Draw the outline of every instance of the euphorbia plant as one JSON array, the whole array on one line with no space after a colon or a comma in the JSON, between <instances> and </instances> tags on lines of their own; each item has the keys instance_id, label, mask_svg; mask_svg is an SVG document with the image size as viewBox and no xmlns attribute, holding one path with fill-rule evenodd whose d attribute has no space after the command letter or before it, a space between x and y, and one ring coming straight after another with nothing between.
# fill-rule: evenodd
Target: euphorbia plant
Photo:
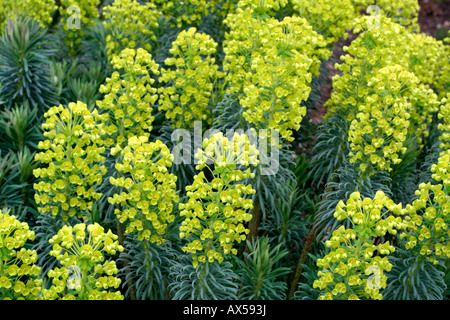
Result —
<instances>
[{"instance_id":1,"label":"euphorbia plant","mask_svg":"<svg viewBox=\"0 0 450 320\"><path fill-rule=\"evenodd\" d=\"M137 233L139 242L143 240L158 244L165 242L165 235L168 224L174 221L175 217L173 210L179 198L175 191L177 176L168 172L168 168L172 165L173 157L168 148L161 141L149 142L146 136L129 138L125 147L120 151L121 161L116 163L115 168L122 175L118 178L110 177L110 183L115 186L121 187L123 191L108 198L109 202L116 206L115 212L120 222L126 225L125 233ZM114 147L113 151L115 155L119 151Z\"/></svg>"},{"instance_id":2,"label":"euphorbia plant","mask_svg":"<svg viewBox=\"0 0 450 320\"><path fill-rule=\"evenodd\" d=\"M93 202L101 197L101 193L95 191L95 186L102 182L106 169L103 163L105 158L102 154L105 150L103 141L100 136L104 134L103 123L107 118L106 114L100 115L95 109L91 112L83 102L71 103L66 107L60 106L50 108L44 115L46 121L42 126L46 140L39 142L38 146L42 151L35 155L35 160L40 161L41 165L32 173L41 180L33 185L36 191L35 198L40 213L60 218L65 224L71 216L86 217L92 208Z\"/></svg>"},{"instance_id":3,"label":"euphorbia plant","mask_svg":"<svg viewBox=\"0 0 450 320\"><path fill-rule=\"evenodd\" d=\"M396 204L381 191L378 191L373 199L369 198L362 199L359 192L352 193L346 203L339 201L334 216L338 220L350 219L351 227L346 229L343 225L333 231L330 239L325 242L326 247L333 249L317 262L317 266L323 269L318 272L319 279L314 282L314 287L321 290L320 299L332 300L349 299L382 299L380 289L385 288L387 278L384 272L390 270L392 266L386 256L395 251L395 249L388 240L376 244L375 238L384 237L387 233L394 235L407 225L400 216L406 213L400 204ZM381 255L386 255L382 259Z\"/></svg>"},{"instance_id":4,"label":"euphorbia plant","mask_svg":"<svg viewBox=\"0 0 450 320\"><path fill-rule=\"evenodd\" d=\"M407 249L418 248L419 253L434 264L438 264L440 260L450 257L450 237L449 233L450 215L450 150L447 149L441 153L436 164L431 166L432 178L439 183L435 184L429 183L421 183L416 191L417 198L411 204L406 206L408 214L407 218L409 222L408 231L401 236L407 240L405 246Z\"/></svg>"},{"instance_id":5,"label":"euphorbia plant","mask_svg":"<svg viewBox=\"0 0 450 320\"><path fill-rule=\"evenodd\" d=\"M245 225L253 216L246 211L253 208L253 201L245 196L256 193L254 189L245 180L254 176L249 166L257 166L259 162L257 158L259 152L254 145L250 143L248 136L236 133L230 140L221 133L216 133L210 139L206 138L203 142L203 150L199 149L195 156L198 161L197 170L207 169L195 176L192 185L186 187L188 201L179 205L181 210L180 215L185 218L180 227L180 238L189 240L182 250L192 254L193 264L195 268L200 263L211 263L215 261L222 262L228 254L237 254L237 249L232 246L246 240L246 235L249 231ZM211 175L211 179L206 178Z\"/></svg>"},{"instance_id":6,"label":"euphorbia plant","mask_svg":"<svg viewBox=\"0 0 450 320\"><path fill-rule=\"evenodd\" d=\"M127 48L132 49L136 49L140 47L150 52L152 48L152 43L156 41L155 30L158 26L158 19L161 14L152 2L140 3L135 0L119 0L111 3L103 9L103 14L105 19L104 24L107 32L106 43L108 51L108 59L111 60L114 56L119 54L122 50Z\"/></svg>"},{"instance_id":7,"label":"euphorbia plant","mask_svg":"<svg viewBox=\"0 0 450 320\"><path fill-rule=\"evenodd\" d=\"M213 56L216 52L217 44L209 35L197 32L197 29L192 27L179 33L170 50L172 57L166 59L165 64L169 67L166 69L162 67L159 82L166 85L160 88L159 110L164 111L167 119L171 122L173 127L180 128L192 128L195 121L200 121L205 120L210 123L212 120L211 115L212 111L210 107L211 101L217 100L218 88L215 87L219 79L223 77L223 73L218 71L218 67ZM174 70L170 69L174 65Z\"/></svg>"},{"instance_id":8,"label":"euphorbia plant","mask_svg":"<svg viewBox=\"0 0 450 320\"><path fill-rule=\"evenodd\" d=\"M62 29L66 32L65 37L65 42L69 49L69 54L75 55L81 46L81 40L85 32L86 27L92 27L95 23L95 19L99 17L99 12L97 7L100 3L100 0L61 0L59 8L59 11L61 15Z\"/></svg>"},{"instance_id":9,"label":"euphorbia plant","mask_svg":"<svg viewBox=\"0 0 450 320\"><path fill-rule=\"evenodd\" d=\"M37 252L34 250L26 249L25 245L29 242L33 241L35 233L31 230L26 222L21 222L13 215L6 213L2 213L0 209L0 300L7 300L11 299L15 300L28 299L34 300L40 298L40 294L42 289L41 268L35 264L37 260Z\"/></svg>"},{"instance_id":10,"label":"euphorbia plant","mask_svg":"<svg viewBox=\"0 0 450 320\"><path fill-rule=\"evenodd\" d=\"M104 94L104 98L96 102L99 109L103 112L110 115L109 121L105 123L105 133L103 137L107 146L115 145L120 147L123 146L128 138L135 135L140 136L149 136L152 129L152 124L154 120L153 111L153 106L158 98L156 88L151 87L155 81L151 75L159 75L159 71L158 66L153 59L151 54L144 49L140 48L136 49L124 49L119 54L112 56L111 63L115 71L106 80L105 84L101 85L100 92Z\"/></svg>"},{"instance_id":11,"label":"euphorbia plant","mask_svg":"<svg viewBox=\"0 0 450 320\"><path fill-rule=\"evenodd\" d=\"M43 299L50 300L121 300L123 297L120 291L113 291L119 287L121 280L114 276L118 273L118 269L114 260L105 258L106 255L113 255L124 250L117 240L117 236L110 231L105 232L103 227L96 223L88 225L81 223L74 226L63 226L54 237L51 238L49 242L53 245L53 250L49 253L59 261L61 267L56 267L49 271L48 275L52 280L52 284L49 289L43 289Z\"/></svg>"}]
</instances>

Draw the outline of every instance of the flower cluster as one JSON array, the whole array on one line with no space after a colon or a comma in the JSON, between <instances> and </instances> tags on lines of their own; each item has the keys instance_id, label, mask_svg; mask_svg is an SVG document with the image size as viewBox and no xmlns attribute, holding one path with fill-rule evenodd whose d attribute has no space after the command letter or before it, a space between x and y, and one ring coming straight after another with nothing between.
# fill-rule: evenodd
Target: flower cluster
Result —
<instances>
[{"instance_id":1,"label":"flower cluster","mask_svg":"<svg viewBox=\"0 0 450 320\"><path fill-rule=\"evenodd\" d=\"M366 17L355 19L355 28L354 32L362 32L349 46L343 46L345 54L340 57L343 63L334 65L336 69L342 72L342 75L337 75L332 78L333 91L330 98L326 101L325 105L328 109L328 115L337 112L345 116L351 121L355 116L359 105L364 103L364 96L368 90L367 84L377 70L386 66L397 64L403 66L408 65L408 60L405 55L397 54L394 55L401 46L400 43L405 31L403 27L390 21L391 20L381 15L380 28L370 28L368 25L369 21Z\"/></svg>"},{"instance_id":2,"label":"flower cluster","mask_svg":"<svg viewBox=\"0 0 450 320\"><path fill-rule=\"evenodd\" d=\"M85 104L81 102L69 103L68 107L59 106L50 108L44 115L46 121L42 126L46 140L39 142L38 146L42 151L35 155L35 160L40 161L41 166L33 171L34 176L41 180L33 185L36 191L35 199L39 212L60 217L63 221L67 221L69 217L76 215L82 217L85 212L91 210L94 201L100 198L102 194L95 191L95 186L101 183L106 170L103 164L105 158L101 155L105 150L101 137L104 133L103 122L107 120L107 116L98 114L97 109L90 112ZM41 164L47 164L46 168Z\"/></svg>"},{"instance_id":3,"label":"flower cluster","mask_svg":"<svg viewBox=\"0 0 450 320\"><path fill-rule=\"evenodd\" d=\"M97 8L100 4L100 0L61 0L59 10L62 18L63 30L67 32L65 36L66 44L70 49L70 54L75 54L77 50L81 45L81 40L84 34L85 28L94 25L94 20L100 16Z\"/></svg>"},{"instance_id":4,"label":"flower cluster","mask_svg":"<svg viewBox=\"0 0 450 320\"><path fill-rule=\"evenodd\" d=\"M153 106L158 98L156 88L151 87L155 81L150 74L159 75L159 67L152 58L152 55L142 48L136 49L124 49L117 55L112 58L112 65L115 69L111 76L106 79L106 84L101 85L99 91L104 94L103 100L98 100L96 103L99 108L111 115L109 121L105 126L106 135L104 137L106 146L109 146L115 143L120 145L125 142L130 137L135 135L140 136L149 136L154 118L152 114Z\"/></svg>"},{"instance_id":5,"label":"flower cluster","mask_svg":"<svg viewBox=\"0 0 450 320\"><path fill-rule=\"evenodd\" d=\"M226 55L224 61L224 68L228 73L226 78L228 86L227 93L241 93L239 100L244 110L243 115L247 122L258 128L273 129L279 130L282 137L288 140L292 140L292 130L298 130L301 122L306 112L306 108L300 104L309 98L311 80L313 75L317 75L320 64L320 59L328 57L331 53L326 47L323 37L315 32L304 18L296 17L287 17L280 21L262 13L264 6L253 8L239 8L236 13L228 16L226 22L231 30L224 44L224 51Z\"/></svg>"},{"instance_id":6,"label":"flower cluster","mask_svg":"<svg viewBox=\"0 0 450 320\"><path fill-rule=\"evenodd\" d=\"M441 134L439 138L442 142L440 147L444 149L450 149L450 92L448 92L446 97L442 99L438 114L438 118L442 121L438 125L438 129L440 130Z\"/></svg>"},{"instance_id":7,"label":"flower cluster","mask_svg":"<svg viewBox=\"0 0 450 320\"><path fill-rule=\"evenodd\" d=\"M327 44L333 43L342 38L347 38L348 34L347 31L355 18L359 16L359 12L353 4L351 0L336 1L330 0L292 0L293 7L300 17L306 18L316 32L323 35Z\"/></svg>"},{"instance_id":8,"label":"flower cluster","mask_svg":"<svg viewBox=\"0 0 450 320\"><path fill-rule=\"evenodd\" d=\"M369 167L382 170L391 170L391 164L400 162L399 156L404 148L402 143L406 135L417 136L420 148L424 138L428 137L431 122L439 107L438 90L432 90L440 86L442 80L436 81L433 75L425 66L430 58L426 53L425 44L429 42L433 52L439 47L438 43L431 41L414 41L415 36L403 27L382 15L379 27L375 28L364 27L368 24L368 17L356 19L354 32L362 32L349 46L343 48L348 54L341 57L344 62L335 66L343 73L333 78L333 91L331 97L325 104L328 109L327 117L336 112L346 117L351 126L348 138L352 144L352 162L360 161L360 168L364 171ZM391 77L397 77L403 73L404 83ZM430 62L430 66L435 67L436 63ZM413 82L408 77L415 78ZM396 83L402 86L396 88Z\"/></svg>"},{"instance_id":9,"label":"flower cluster","mask_svg":"<svg viewBox=\"0 0 450 320\"><path fill-rule=\"evenodd\" d=\"M118 271L115 261L105 259L105 254L113 255L124 250L117 240L117 235L113 234L110 230L105 233L104 228L96 223L88 225L81 223L74 226L65 226L60 229L56 235L48 241L54 245L50 255L56 257L61 266L50 270L48 274L50 278L53 278L51 288L43 290L44 299L49 300L54 300L58 299L71 300L77 299L82 300L120 300L124 298L119 291L110 291L109 289L118 288L121 282L120 279L114 276Z\"/></svg>"},{"instance_id":10,"label":"flower cluster","mask_svg":"<svg viewBox=\"0 0 450 320\"><path fill-rule=\"evenodd\" d=\"M247 135L236 133L230 139L219 132L208 138L204 138L202 145L202 149L198 149L195 157L197 160L196 170L201 170L207 166L214 164L215 171L228 168L235 168L237 164L248 167L251 165L255 167L259 164L258 156L259 152L256 147Z\"/></svg>"},{"instance_id":11,"label":"flower cluster","mask_svg":"<svg viewBox=\"0 0 450 320\"><path fill-rule=\"evenodd\" d=\"M176 27L184 29L185 27L190 26L199 25L202 18L208 14L209 10L216 6L217 0L206 1L196 0L172 1L160 0L156 0L152 2L156 4L158 9L162 12L165 17L166 21L172 22L171 27Z\"/></svg>"},{"instance_id":12,"label":"flower cluster","mask_svg":"<svg viewBox=\"0 0 450 320\"><path fill-rule=\"evenodd\" d=\"M244 10L238 7L234 13L230 14L224 20L224 24L231 30L227 33L223 44L223 48L225 55L223 63L223 68L227 73L225 78L227 85L227 92L232 94L242 92L243 86L246 79L250 74L250 65L253 53L261 47L261 41L267 42L266 38L269 36L262 23L252 17L252 10Z\"/></svg>"},{"instance_id":13,"label":"flower cluster","mask_svg":"<svg viewBox=\"0 0 450 320\"><path fill-rule=\"evenodd\" d=\"M276 12L283 8L288 4L288 0L239 0L237 4L239 8L246 9L251 9L255 15L261 18L269 17L270 16L275 16Z\"/></svg>"},{"instance_id":14,"label":"flower cluster","mask_svg":"<svg viewBox=\"0 0 450 320\"><path fill-rule=\"evenodd\" d=\"M147 143L148 138L144 136L129 138L127 146L120 150L120 146L113 150L114 153L119 151L123 158L116 165L117 172L122 176L117 178L110 177L110 184L121 187L125 190L109 198L109 202L121 207L114 211L121 223L127 223L125 232L130 233L134 232L138 234L138 241L146 240L159 245L165 241L164 237L168 224L174 221L175 217L173 213L174 204L180 200L176 192L176 176L168 172L168 168L172 165L173 157L166 145L159 141Z\"/></svg>"},{"instance_id":15,"label":"flower cluster","mask_svg":"<svg viewBox=\"0 0 450 320\"><path fill-rule=\"evenodd\" d=\"M2 300L11 299L29 299L33 300L38 299L42 286L42 280L38 277L41 273L41 268L35 264L37 260L37 251L24 248L26 242L34 240L34 232L30 230L28 224L24 222L20 222L15 216L0 212L0 297Z\"/></svg>"},{"instance_id":16,"label":"flower cluster","mask_svg":"<svg viewBox=\"0 0 450 320\"><path fill-rule=\"evenodd\" d=\"M432 179L440 183L433 185L429 182L420 184L416 193L417 199L414 200L412 204L406 206L409 232L402 234L402 238L406 239L406 248L410 249L418 247L420 254L427 257L429 261L437 264L439 258L450 258L450 235L449 231L450 217L450 197L449 193L450 179L450 149L441 153L437 163L432 165L431 169L432 175Z\"/></svg>"},{"instance_id":17,"label":"flower cluster","mask_svg":"<svg viewBox=\"0 0 450 320\"><path fill-rule=\"evenodd\" d=\"M392 165L401 162L399 155L407 150L402 144L406 137L410 123L409 121L411 105L409 101L403 97L409 94L412 86L419 81L413 74L408 72L398 65L381 68L372 79L368 83L369 92L365 98L365 104L361 104L358 108L358 112L350 124L349 137L351 152L351 162L360 162L359 168L364 172L371 166L378 170L384 170L388 171L392 170Z\"/></svg>"},{"instance_id":18,"label":"flower cluster","mask_svg":"<svg viewBox=\"0 0 450 320\"><path fill-rule=\"evenodd\" d=\"M179 128L191 128L196 120L210 120L210 102L214 97L216 89L215 84L217 80L223 77L222 73L218 71L218 65L215 64L215 59L212 57L216 52L217 43L209 36L205 34L197 32L196 28L192 27L179 33L176 39L172 44L172 48L169 51L173 57L165 59L165 64L170 67L175 66L174 70L162 68L159 81L167 84L160 88L160 105L159 110L166 112L166 118L170 120L173 126Z\"/></svg>"},{"instance_id":19,"label":"flower cluster","mask_svg":"<svg viewBox=\"0 0 450 320\"><path fill-rule=\"evenodd\" d=\"M156 41L154 29L158 27L158 20L160 13L154 4L150 2L142 4L135 0L118 0L105 7L103 13L105 19L104 24L108 34L106 39L108 54L110 60L115 55L119 54L123 49L128 48L136 49L140 47L150 52L152 48L151 42Z\"/></svg>"},{"instance_id":20,"label":"flower cluster","mask_svg":"<svg viewBox=\"0 0 450 320\"><path fill-rule=\"evenodd\" d=\"M446 87L445 74L449 72L450 65L444 57L448 55L449 50L442 42L425 35L415 34L381 14L378 27L369 27L370 20L367 16L355 19L355 27L353 32L361 34L348 46L344 46L345 55L341 57L343 64L336 64L336 68L341 71L342 75L333 77L333 93L325 105L329 110L329 114L336 112L347 115L349 120L353 119L356 113L357 106L364 103L364 97L368 82L378 70L384 67L396 64L400 65L406 70L415 74L422 84L427 84L438 94ZM436 111L437 104L434 97L428 94L430 103L421 100L421 113L417 112L416 122L420 123L432 113ZM412 113L412 118L415 119L416 115Z\"/></svg>"},{"instance_id":21,"label":"flower cluster","mask_svg":"<svg viewBox=\"0 0 450 320\"><path fill-rule=\"evenodd\" d=\"M257 156L258 152L255 146L251 144L247 136L236 133L230 140L218 132L209 139L205 139L203 143L203 150L199 150L195 155L199 162L197 169L208 168L213 177L209 181L203 171L196 175L192 184L186 187L187 195L189 199L186 203L180 203L180 215L185 217L180 226L180 238L185 238L189 240L188 244L181 249L192 254L194 268L200 263L211 263L217 260L220 264L224 259L224 255L237 253L232 243L239 243L246 240L246 235L249 231L245 226L246 222L250 221L253 216L246 211L253 208L253 199L247 199L246 195L254 194L255 190L244 180L255 177L249 167L258 165ZM238 169L238 165L248 167L245 171Z\"/></svg>"},{"instance_id":22,"label":"flower cluster","mask_svg":"<svg viewBox=\"0 0 450 320\"><path fill-rule=\"evenodd\" d=\"M443 42L435 38L422 33L414 33L409 31L402 26L391 19L381 15L379 18L379 25L375 27L371 26L370 17L365 16L354 20L355 28L353 33L362 33L348 48L344 48L349 54L344 57L347 67L340 65L348 70L349 66L362 65L368 65L372 68L378 68L394 64L399 64L409 71L414 73L419 79L421 83L428 84L442 97L448 87L448 81L444 80L448 77L450 70L450 64L446 58L449 54L450 50Z\"/></svg>"},{"instance_id":23,"label":"flower cluster","mask_svg":"<svg viewBox=\"0 0 450 320\"><path fill-rule=\"evenodd\" d=\"M419 31L418 18L418 13L420 8L418 0L363 0L366 7L367 8L372 5L376 5L379 9L379 12L371 12L371 14L384 15L391 18L395 22L413 31Z\"/></svg>"},{"instance_id":24,"label":"flower cluster","mask_svg":"<svg viewBox=\"0 0 450 320\"><path fill-rule=\"evenodd\" d=\"M406 225L400 216L406 213L400 204L396 204L381 191L377 191L373 199L369 198L362 199L359 192L352 193L346 203L340 201L337 206L334 215L337 220L349 219L352 228L346 229L343 225L333 231L331 237L324 244L333 250L317 261L317 266L323 269L318 272L319 279L314 282L313 286L323 291L319 299L344 299L353 300L362 298L375 299L382 299L380 289L386 287L386 278L384 271L390 272L392 266L386 256L382 258L381 255L387 255L395 251L394 247L387 241L383 243L375 244L373 238L383 236L389 233L394 235Z\"/></svg>"},{"instance_id":25,"label":"flower cluster","mask_svg":"<svg viewBox=\"0 0 450 320\"><path fill-rule=\"evenodd\" d=\"M210 11L211 13L216 15L222 19L222 21L230 14L234 12L238 4L239 0L218 0L220 1L216 1L216 5L210 7Z\"/></svg>"},{"instance_id":26,"label":"flower cluster","mask_svg":"<svg viewBox=\"0 0 450 320\"><path fill-rule=\"evenodd\" d=\"M16 17L31 17L35 19L43 28L48 27L52 23L53 19L52 15L58 8L54 0L20 0L12 1L10 0L0 1L0 31L3 29L2 26L5 22L5 19L13 19Z\"/></svg>"},{"instance_id":27,"label":"flower cluster","mask_svg":"<svg viewBox=\"0 0 450 320\"><path fill-rule=\"evenodd\" d=\"M447 58L450 54L450 46L432 36L429 36L423 33L406 33L407 37L402 43L409 44L401 48L410 52L405 54L409 56L410 71L414 73L418 77L422 83L428 84L438 95L441 100L450 91L450 81L447 80L450 78L450 63ZM400 52L402 55L406 53Z\"/></svg>"}]
</instances>

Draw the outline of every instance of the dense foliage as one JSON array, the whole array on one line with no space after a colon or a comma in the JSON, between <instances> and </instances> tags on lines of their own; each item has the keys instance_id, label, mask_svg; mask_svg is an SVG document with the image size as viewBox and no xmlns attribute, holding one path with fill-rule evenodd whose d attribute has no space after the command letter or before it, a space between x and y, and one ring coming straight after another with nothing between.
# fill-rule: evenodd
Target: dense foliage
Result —
<instances>
[{"instance_id":1,"label":"dense foliage","mask_svg":"<svg viewBox=\"0 0 450 320\"><path fill-rule=\"evenodd\" d=\"M450 38L436 39L420 31L417 0L344 0L216 0L212 1L78 0L2 0L0 10L0 298L53 300L230 299L445 300L449 299L450 274ZM330 97L323 92L331 87Z\"/></svg>"}]
</instances>

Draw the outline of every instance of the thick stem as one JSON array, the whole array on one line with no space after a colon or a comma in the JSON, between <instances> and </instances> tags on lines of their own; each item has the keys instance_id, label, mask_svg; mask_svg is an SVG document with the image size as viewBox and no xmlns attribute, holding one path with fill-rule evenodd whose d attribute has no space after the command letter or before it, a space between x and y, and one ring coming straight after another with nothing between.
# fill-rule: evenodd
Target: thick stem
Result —
<instances>
[{"instance_id":1,"label":"thick stem","mask_svg":"<svg viewBox=\"0 0 450 320\"><path fill-rule=\"evenodd\" d=\"M120 222L119 219L116 219L116 223L118 239L120 244L123 246L124 246L125 238L125 231L123 223Z\"/></svg>"},{"instance_id":2,"label":"thick stem","mask_svg":"<svg viewBox=\"0 0 450 320\"><path fill-rule=\"evenodd\" d=\"M87 273L86 271L82 271L81 286L80 294L79 295L79 299L82 300L88 300L87 293L86 283L87 281ZM67 290L67 285L66 288Z\"/></svg>"},{"instance_id":3,"label":"thick stem","mask_svg":"<svg viewBox=\"0 0 450 320\"><path fill-rule=\"evenodd\" d=\"M118 239L120 244L124 247L124 251L127 250L127 249L124 243L125 241L125 229L123 223L120 222L119 219L116 219L116 223ZM136 300L136 294L135 289L132 285L134 284L132 282L128 282L128 285L130 294L130 299L132 300ZM129 262L127 258L126 257L123 259L124 263L124 267L126 267L127 266ZM129 270L128 269L125 273L127 278L129 275Z\"/></svg>"},{"instance_id":4,"label":"thick stem","mask_svg":"<svg viewBox=\"0 0 450 320\"><path fill-rule=\"evenodd\" d=\"M298 283L303 270L303 266L305 262L316 235L316 232L315 227L312 227L308 235L300 257L297 265L296 272L289 291L287 299L290 300L293 296L295 292L297 289Z\"/></svg>"},{"instance_id":5,"label":"thick stem","mask_svg":"<svg viewBox=\"0 0 450 320\"><path fill-rule=\"evenodd\" d=\"M297 288L300 277L303 270L303 266L306 261L309 252L316 237L316 226L317 225L313 224L308 235L297 265L296 272L289 291L287 299L290 300L293 296ZM322 200L326 198L329 191L332 189L328 186L325 190L322 196ZM329 183L337 180L336 176L332 173ZM336 172L337 168L334 168L333 172Z\"/></svg>"},{"instance_id":6,"label":"thick stem","mask_svg":"<svg viewBox=\"0 0 450 320\"><path fill-rule=\"evenodd\" d=\"M258 236L258 229L260 224L261 218L261 207L260 200L258 196L257 195L254 201L253 208L251 212L252 216L252 218L249 223L249 229L250 231L247 236L247 240L251 242L254 238ZM246 251L248 252L248 247L246 247Z\"/></svg>"}]
</instances>

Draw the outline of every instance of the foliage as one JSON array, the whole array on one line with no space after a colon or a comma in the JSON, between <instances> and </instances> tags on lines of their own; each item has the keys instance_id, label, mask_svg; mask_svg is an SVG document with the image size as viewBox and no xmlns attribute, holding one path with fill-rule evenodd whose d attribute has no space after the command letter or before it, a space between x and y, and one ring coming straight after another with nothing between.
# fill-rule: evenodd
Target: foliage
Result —
<instances>
[{"instance_id":1,"label":"foliage","mask_svg":"<svg viewBox=\"0 0 450 320\"><path fill-rule=\"evenodd\" d=\"M32 108L39 108L41 112L46 110L57 103L56 90L55 85L50 77L50 57L52 53L48 46L49 37L46 32L46 29L42 29L36 21L27 17L14 20L8 20L7 24L0 40L0 105L10 108L15 104L24 104L28 103Z\"/></svg>"},{"instance_id":2,"label":"foliage","mask_svg":"<svg viewBox=\"0 0 450 320\"><path fill-rule=\"evenodd\" d=\"M244 260L237 260L241 269L242 288L238 298L245 300L277 300L285 298L286 284L284 281L280 281L285 274L289 272L289 268L276 266L278 261L284 257L287 253L287 249L281 249L281 244L271 248L268 237L261 237L254 243L249 243L248 248L250 253L244 252Z\"/></svg>"}]
</instances>

